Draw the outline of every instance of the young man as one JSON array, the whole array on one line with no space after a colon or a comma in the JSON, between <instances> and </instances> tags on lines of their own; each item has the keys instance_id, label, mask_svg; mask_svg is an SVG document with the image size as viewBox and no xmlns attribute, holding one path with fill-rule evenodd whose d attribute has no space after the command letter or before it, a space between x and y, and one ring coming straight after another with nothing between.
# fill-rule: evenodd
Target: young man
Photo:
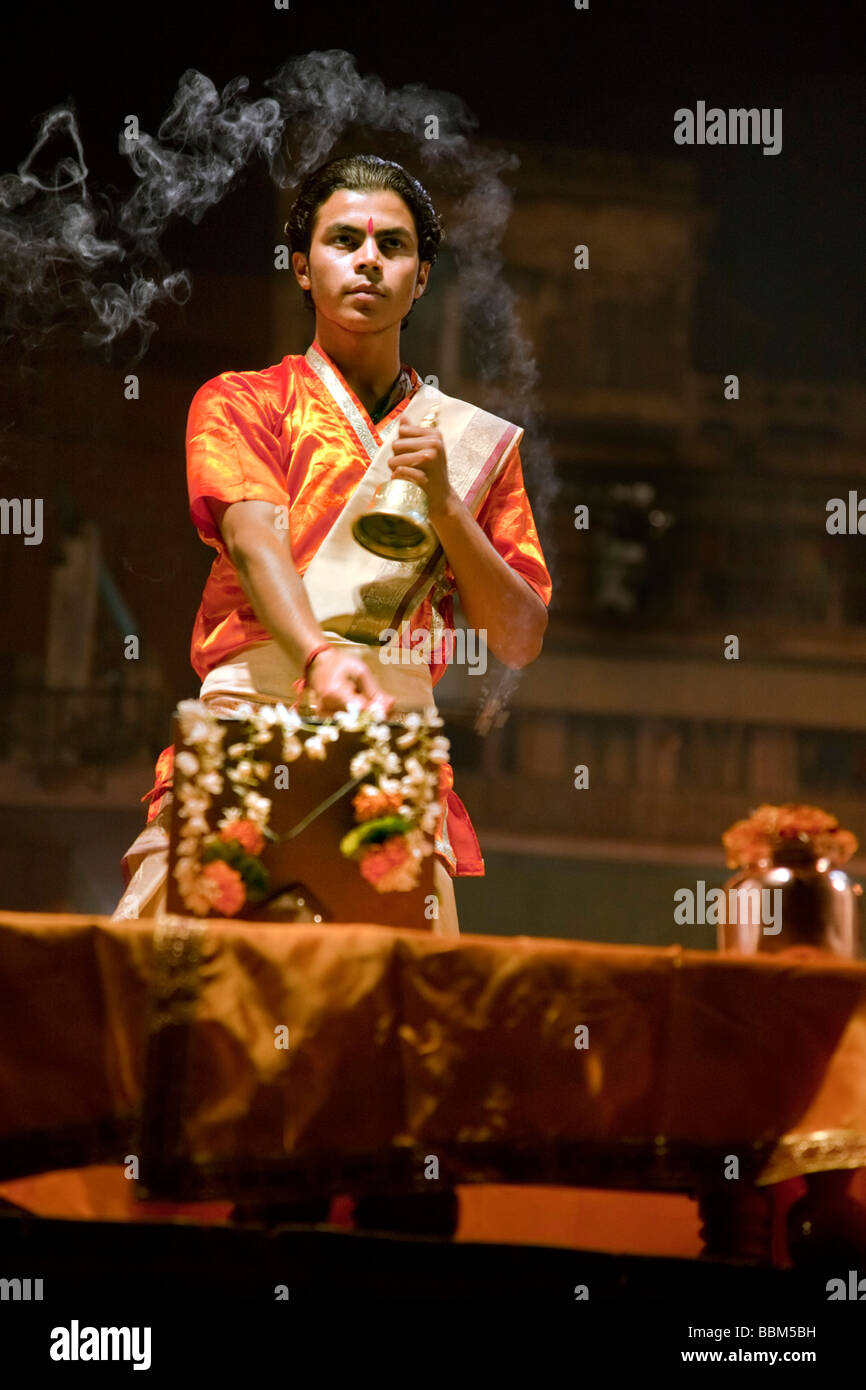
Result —
<instances>
[{"instance_id":1,"label":"young man","mask_svg":"<svg viewBox=\"0 0 866 1390\"><path fill-rule=\"evenodd\" d=\"M190 661L203 682L200 696L218 713L230 713L241 700L293 702L299 677L311 707L324 713L381 697L392 712L433 706L432 688L447 668L435 639L453 631L453 590L457 589L469 626L482 632L495 655L512 669L526 666L540 653L552 588L521 476L519 428L426 386L400 358L400 331L426 287L443 232L429 195L401 166L366 155L332 161L308 176L287 222L294 274L315 314L315 339L307 352L260 372L227 372L205 384L192 401L187 432L187 468L191 517L203 541L218 550L194 625ZM351 537L351 521L367 508L376 480L407 478L424 489L438 545L431 559L403 564L373 557ZM148 824L123 861L130 880L114 918L152 915L164 904L171 749L160 755ZM451 876L485 873L477 838L445 766L433 865L440 917L433 930L454 935L458 929ZM434 639L430 663L382 661L381 633L404 626ZM437 428L423 422L431 400L440 408Z\"/></svg>"}]
</instances>

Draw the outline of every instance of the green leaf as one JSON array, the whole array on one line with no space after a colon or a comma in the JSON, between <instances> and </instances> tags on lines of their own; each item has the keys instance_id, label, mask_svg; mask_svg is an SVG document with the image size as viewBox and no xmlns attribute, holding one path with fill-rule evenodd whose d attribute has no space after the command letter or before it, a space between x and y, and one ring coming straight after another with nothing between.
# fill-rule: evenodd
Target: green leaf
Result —
<instances>
[{"instance_id":1,"label":"green leaf","mask_svg":"<svg viewBox=\"0 0 866 1390\"><path fill-rule=\"evenodd\" d=\"M247 864L242 872L247 891L247 895L250 900L256 901L266 896L269 889L270 880L268 872L260 860L247 856Z\"/></svg>"},{"instance_id":2,"label":"green leaf","mask_svg":"<svg viewBox=\"0 0 866 1390\"><path fill-rule=\"evenodd\" d=\"M380 843L392 835L403 833L410 828L410 824L405 818L395 815L390 815L369 820L354 828L340 840L340 850L346 857L354 857L364 844Z\"/></svg>"},{"instance_id":3,"label":"green leaf","mask_svg":"<svg viewBox=\"0 0 866 1390\"><path fill-rule=\"evenodd\" d=\"M237 840L227 842L215 839L204 846L200 857L202 863L208 863L220 859L236 870L243 880L249 897L261 897L266 891L269 884L269 873L259 857L248 855Z\"/></svg>"}]
</instances>

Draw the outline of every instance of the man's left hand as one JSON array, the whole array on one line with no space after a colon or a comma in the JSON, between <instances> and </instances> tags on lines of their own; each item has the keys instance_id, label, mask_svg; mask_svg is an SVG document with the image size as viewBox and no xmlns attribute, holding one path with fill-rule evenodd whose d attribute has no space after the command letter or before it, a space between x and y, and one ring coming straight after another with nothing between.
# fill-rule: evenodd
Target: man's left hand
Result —
<instances>
[{"instance_id":1,"label":"man's left hand","mask_svg":"<svg viewBox=\"0 0 866 1390\"><path fill-rule=\"evenodd\" d=\"M447 459L441 432L437 429L401 421L399 425L398 436L393 445L393 457L388 461L394 478L412 481L422 487L427 494L430 520L435 522L436 518L447 514L459 500L448 479Z\"/></svg>"}]
</instances>

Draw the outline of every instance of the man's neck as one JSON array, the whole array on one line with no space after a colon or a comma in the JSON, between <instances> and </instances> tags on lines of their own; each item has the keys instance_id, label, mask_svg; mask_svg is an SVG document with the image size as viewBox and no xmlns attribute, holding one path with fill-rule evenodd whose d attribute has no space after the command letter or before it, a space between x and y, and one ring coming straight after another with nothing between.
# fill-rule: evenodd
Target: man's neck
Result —
<instances>
[{"instance_id":1,"label":"man's neck","mask_svg":"<svg viewBox=\"0 0 866 1390\"><path fill-rule=\"evenodd\" d=\"M346 332L332 324L317 319L316 340L340 371L347 384L369 413L380 403L400 372L399 331L377 334L359 334Z\"/></svg>"}]
</instances>

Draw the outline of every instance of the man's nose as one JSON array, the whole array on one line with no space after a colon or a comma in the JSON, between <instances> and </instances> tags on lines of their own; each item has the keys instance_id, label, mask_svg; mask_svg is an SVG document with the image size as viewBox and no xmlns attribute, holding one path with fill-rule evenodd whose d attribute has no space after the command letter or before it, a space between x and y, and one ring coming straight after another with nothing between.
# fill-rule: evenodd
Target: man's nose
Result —
<instances>
[{"instance_id":1,"label":"man's nose","mask_svg":"<svg viewBox=\"0 0 866 1390\"><path fill-rule=\"evenodd\" d=\"M380 249L373 233L369 233L359 248L358 255L358 263L362 265L367 264L377 264L380 260Z\"/></svg>"}]
</instances>

